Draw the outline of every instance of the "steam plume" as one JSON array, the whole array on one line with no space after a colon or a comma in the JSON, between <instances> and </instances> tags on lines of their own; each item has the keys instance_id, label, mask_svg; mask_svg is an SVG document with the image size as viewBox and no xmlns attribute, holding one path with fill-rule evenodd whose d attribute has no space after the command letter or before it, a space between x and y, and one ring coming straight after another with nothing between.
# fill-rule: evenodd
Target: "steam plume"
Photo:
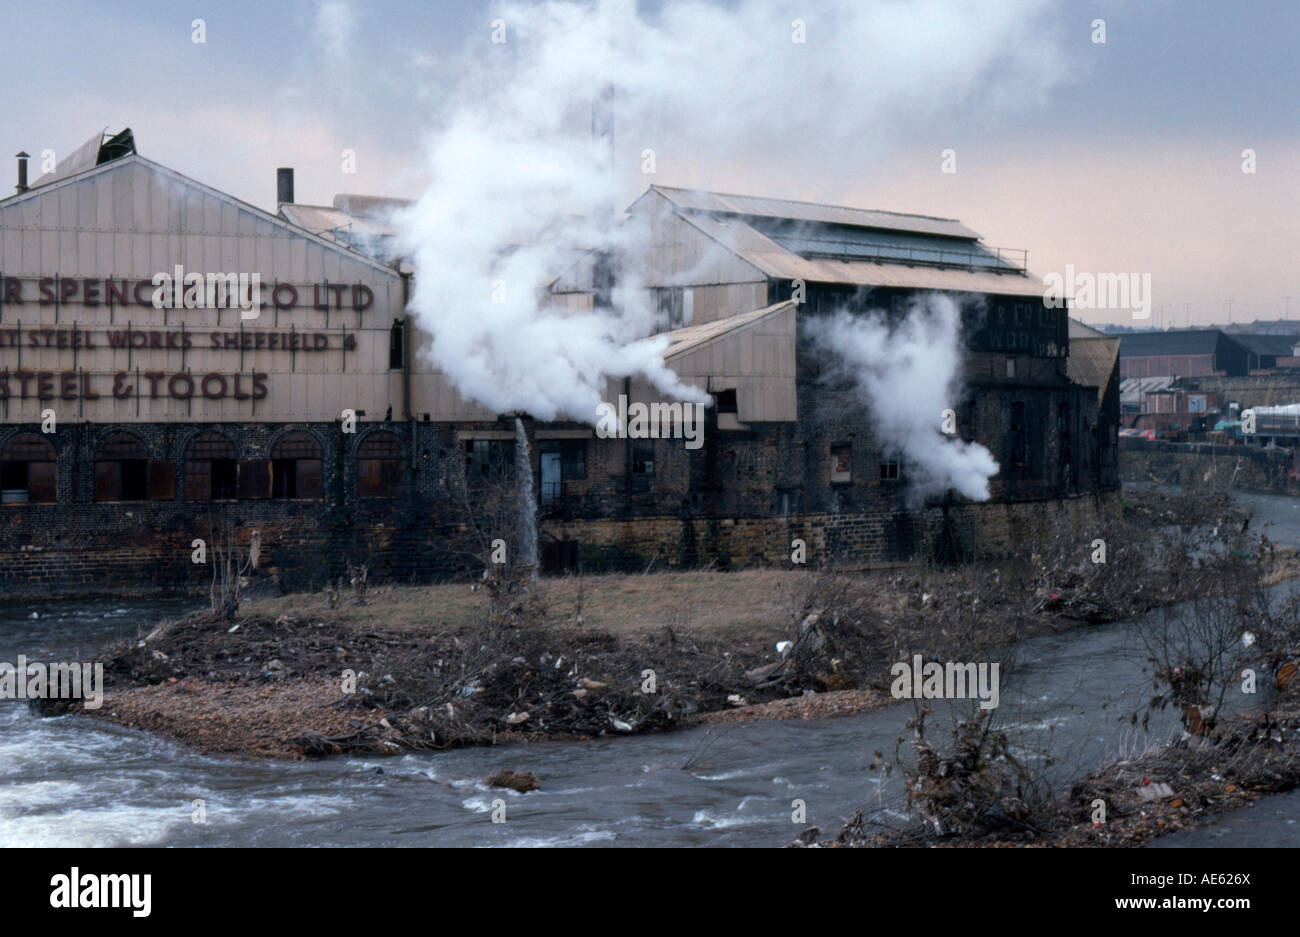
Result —
<instances>
[{"instance_id":1,"label":"steam plume","mask_svg":"<svg viewBox=\"0 0 1300 937\"><path fill-rule=\"evenodd\" d=\"M969 499L980 501L989 499L989 480L1000 468L987 448L942 433L941 413L954 405L960 383L960 312L953 300L941 294L928 294L916 300L902 320L891 321L880 311L858 316L843 311L806 321L806 331L814 346L837 363L830 377L851 381L871 413L873 430L884 449L900 456L913 503L953 488Z\"/></svg>"},{"instance_id":2,"label":"steam plume","mask_svg":"<svg viewBox=\"0 0 1300 937\"><path fill-rule=\"evenodd\" d=\"M768 195L831 198L826 179L855 179L897 132L965 110L986 114L1009 102L1022 104L1056 81L1067 66L1038 0L919 0L909 3L827 0L794 6L775 0L666 0L657 11L641 13L635 0L503 4L486 16L459 69L460 83L449 90L426 149L430 188L398 221L418 272L413 305L421 326L433 339L426 356L465 396L500 412L525 410L544 420L561 415L591 420L609 377L643 376L663 392L690 400L703 400L663 365L663 340L637 340L653 331L654 317L635 266L621 266L612 309L567 315L549 306L543 287L590 248L612 249L634 259L646 246L611 214L652 182L708 184L728 192L767 182ZM613 85L620 150L612 164L596 160L589 134L591 101ZM491 41L493 20L502 21L505 43ZM648 152L657 174L646 171Z\"/></svg>"}]
</instances>

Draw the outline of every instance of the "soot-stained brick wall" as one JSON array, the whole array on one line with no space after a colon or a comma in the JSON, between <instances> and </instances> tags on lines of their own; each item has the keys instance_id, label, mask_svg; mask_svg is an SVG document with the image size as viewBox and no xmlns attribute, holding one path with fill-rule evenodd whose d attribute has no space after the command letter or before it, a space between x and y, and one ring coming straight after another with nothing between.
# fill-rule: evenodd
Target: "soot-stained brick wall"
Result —
<instances>
[{"instance_id":1,"label":"soot-stained brick wall","mask_svg":"<svg viewBox=\"0 0 1300 937\"><path fill-rule=\"evenodd\" d=\"M211 540L214 526L229 525L245 545L252 530L261 532L263 574L277 576L284 588L312 588L345 572L348 562L367 563L373 576L380 581L421 581L455 571L447 552L430 548L448 524L454 524L447 492L448 465L463 472L452 426L424 423L358 423L356 434L342 432L339 424L63 424L56 433L41 436L55 448L57 503L4 504L0 510L0 596L100 593L137 594L202 591L211 579L211 567L190 562L194 539ZM269 459L272 446L285 432L307 433L322 447L322 498L186 501L186 446L194 436L205 432L218 432L231 443L239 460ZM124 431L141 441L150 460L172 462L175 494L167 500L95 501L95 454L102 439ZM400 441L405 458L401 479L389 498L358 497L356 452L372 433L389 432ZM40 432L39 426L9 426L0 435L0 450L15 435Z\"/></svg>"},{"instance_id":2,"label":"soot-stained brick wall","mask_svg":"<svg viewBox=\"0 0 1300 937\"><path fill-rule=\"evenodd\" d=\"M211 538L214 523L235 525L241 544L257 529L262 542L262 576L274 576L284 590L313 589L365 561L375 582L415 582L474 573L484 560L483 541L499 536L517 544L516 481L506 475L493 493L466 486L465 438L478 434L513 447L513 419L480 423L362 422L349 434L338 424L64 424L46 438L56 450L57 504L0 504L0 594L7 596L203 592L211 580L211 567L191 563L192 540ZM538 424L525 418L535 493L540 493L539 431L587 434L583 476L564 479L560 495L538 509L543 566L595 570L778 563L802 530L811 555L879 563L912 561L944 544L958 555L996 549L996 504L1024 504L1014 516L1048 519L1053 509L1077 511L1083 495L1103 495L1116 489L1097 473L1095 392L1073 386L983 386L959 412L959 435L987 446L1003 468L991 484L994 505L972 505L955 498L918 505L910 496L908 464L902 460L897 478L881 477L888 450L874 435L870 415L851 391L810 379L799 382L799 420L720 430L716 413L708 408L702 447L687 449L684 439L599 439L577 424ZM240 460L264 460L285 433L305 433L318 443L322 456L321 499L196 501L186 500L186 449L197 433L224 435ZM175 493L167 500L96 502L95 455L108 435L134 434L151 460L171 462ZM386 497L359 497L357 453L373 433L391 433L402 447L402 469ZM1024 404L1024 464L1009 461L1010 407ZM39 426L9 426L0 431L0 452L14 435L40 432ZM849 477L831 476L837 448L847 447ZM491 498L505 501L487 511Z\"/></svg>"}]
</instances>

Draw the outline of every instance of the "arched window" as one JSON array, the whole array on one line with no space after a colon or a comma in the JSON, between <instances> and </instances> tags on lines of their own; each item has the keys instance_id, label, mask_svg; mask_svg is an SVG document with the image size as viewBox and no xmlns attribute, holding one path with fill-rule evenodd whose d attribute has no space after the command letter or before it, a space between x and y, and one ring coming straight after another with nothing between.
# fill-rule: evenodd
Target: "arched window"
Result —
<instances>
[{"instance_id":1,"label":"arched window","mask_svg":"<svg viewBox=\"0 0 1300 937\"><path fill-rule=\"evenodd\" d=\"M51 503L56 501L56 455L53 445L47 440L36 434L21 434L11 439L0 451L0 503Z\"/></svg>"},{"instance_id":2,"label":"arched window","mask_svg":"<svg viewBox=\"0 0 1300 937\"><path fill-rule=\"evenodd\" d=\"M171 500L174 496L174 468L172 462L160 460L150 461L145 447L138 437L129 433L113 433L102 439L96 448L94 459L95 483L95 501L103 501Z\"/></svg>"},{"instance_id":3,"label":"arched window","mask_svg":"<svg viewBox=\"0 0 1300 937\"><path fill-rule=\"evenodd\" d=\"M323 496L322 475L323 458L321 446L311 435L301 432L292 432L284 435L276 442L271 451L272 497L288 499L319 499Z\"/></svg>"},{"instance_id":4,"label":"arched window","mask_svg":"<svg viewBox=\"0 0 1300 937\"><path fill-rule=\"evenodd\" d=\"M235 499L238 489L238 466L235 448L226 437L218 433L204 432L193 437L186 448L185 459L185 499L191 501Z\"/></svg>"},{"instance_id":5,"label":"arched window","mask_svg":"<svg viewBox=\"0 0 1300 937\"><path fill-rule=\"evenodd\" d=\"M376 431L367 436L362 442L358 451L358 496L362 498L379 497L392 498L403 496L405 489L405 458L402 443L396 436L388 432Z\"/></svg>"}]
</instances>

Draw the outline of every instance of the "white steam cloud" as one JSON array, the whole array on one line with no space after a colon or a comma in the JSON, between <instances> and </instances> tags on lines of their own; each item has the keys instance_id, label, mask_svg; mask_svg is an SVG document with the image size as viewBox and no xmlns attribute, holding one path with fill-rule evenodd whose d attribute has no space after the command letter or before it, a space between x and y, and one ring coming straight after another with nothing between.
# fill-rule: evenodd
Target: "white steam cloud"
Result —
<instances>
[{"instance_id":1,"label":"white steam cloud","mask_svg":"<svg viewBox=\"0 0 1300 937\"><path fill-rule=\"evenodd\" d=\"M959 390L961 375L960 311L952 299L941 294L927 294L917 299L903 318L892 320L880 311L858 316L845 311L806 321L806 331L814 346L837 364L828 375L833 380L850 380L871 413L873 430L884 449L900 457L910 496L915 503L953 488L971 500L981 501L989 499L989 479L999 471L999 465L985 447L942 433L942 412L953 407Z\"/></svg>"},{"instance_id":2,"label":"white steam cloud","mask_svg":"<svg viewBox=\"0 0 1300 937\"><path fill-rule=\"evenodd\" d=\"M417 271L413 308L432 341L424 354L465 396L499 412L522 410L546 420L562 415L592 421L608 377L642 376L666 394L701 401L700 392L682 384L662 362L663 339L635 340L652 332L654 313L636 267L620 266L611 310L569 315L549 305L545 285L593 248L613 249L632 259L645 250L630 227L616 220L629 202L651 183L697 185L773 196L834 199L860 180L864 166L898 134L951 116L1025 105L1061 78L1068 65L1039 0L917 0L908 3L831 0L794 6L777 0L667 0L656 10L641 12L635 0L502 4L486 14L445 95L426 149L430 188L397 219ZM600 161L590 138L590 106L606 87L614 88L617 148L611 161Z\"/></svg>"}]
</instances>

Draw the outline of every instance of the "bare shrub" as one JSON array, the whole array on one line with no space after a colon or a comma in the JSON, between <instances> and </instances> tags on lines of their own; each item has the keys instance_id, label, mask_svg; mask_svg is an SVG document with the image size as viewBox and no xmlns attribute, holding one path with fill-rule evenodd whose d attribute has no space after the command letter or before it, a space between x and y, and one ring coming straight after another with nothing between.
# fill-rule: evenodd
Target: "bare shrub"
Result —
<instances>
[{"instance_id":1,"label":"bare shrub","mask_svg":"<svg viewBox=\"0 0 1300 937\"><path fill-rule=\"evenodd\" d=\"M238 523L225 518L210 518L208 524L211 553L212 576L209 593L211 611L222 612L227 620L232 620L239 609L248 572L253 568L255 560L254 553L259 543L258 537L250 537L250 546L241 546L237 541Z\"/></svg>"}]
</instances>

